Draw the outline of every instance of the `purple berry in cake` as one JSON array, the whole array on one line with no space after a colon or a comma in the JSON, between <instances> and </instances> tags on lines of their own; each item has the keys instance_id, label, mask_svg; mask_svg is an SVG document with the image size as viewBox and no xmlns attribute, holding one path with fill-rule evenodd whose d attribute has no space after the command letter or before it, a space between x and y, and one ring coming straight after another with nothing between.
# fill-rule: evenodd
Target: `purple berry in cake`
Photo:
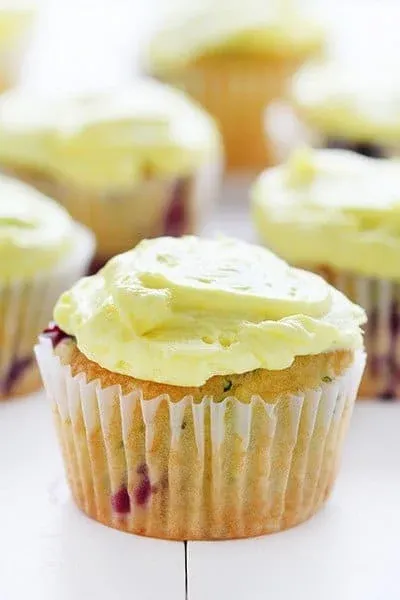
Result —
<instances>
[{"instance_id":1,"label":"purple berry in cake","mask_svg":"<svg viewBox=\"0 0 400 600\"><path fill-rule=\"evenodd\" d=\"M138 467L137 472L141 476L141 480L138 486L135 488L134 493L135 503L139 506L144 506L148 501L152 492L152 488L150 480L148 473L148 466L144 463Z\"/></svg>"},{"instance_id":2,"label":"purple berry in cake","mask_svg":"<svg viewBox=\"0 0 400 600\"><path fill-rule=\"evenodd\" d=\"M47 328L43 331L43 335L44 335L50 339L54 348L60 343L63 339L71 337L59 328L55 323L51 323L48 328Z\"/></svg>"},{"instance_id":3,"label":"purple berry in cake","mask_svg":"<svg viewBox=\"0 0 400 600\"><path fill-rule=\"evenodd\" d=\"M165 227L164 234L171 236L178 237L182 235L186 232L187 226L186 220L187 216L187 206L186 208L187 200L187 181L183 179L178 181L173 192L173 197L165 218Z\"/></svg>"},{"instance_id":4,"label":"purple berry in cake","mask_svg":"<svg viewBox=\"0 0 400 600\"><path fill-rule=\"evenodd\" d=\"M126 486L122 487L112 496L111 501L112 507L115 512L121 514L125 514L130 512L130 498Z\"/></svg>"}]
</instances>

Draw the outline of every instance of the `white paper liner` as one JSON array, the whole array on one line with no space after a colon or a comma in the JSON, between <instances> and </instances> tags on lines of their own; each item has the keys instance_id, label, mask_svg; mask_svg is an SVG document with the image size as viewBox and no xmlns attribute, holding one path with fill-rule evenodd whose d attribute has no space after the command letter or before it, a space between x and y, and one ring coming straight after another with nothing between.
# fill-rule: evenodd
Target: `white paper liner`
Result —
<instances>
[{"instance_id":1,"label":"white paper liner","mask_svg":"<svg viewBox=\"0 0 400 600\"><path fill-rule=\"evenodd\" d=\"M400 284L386 280L343 272L331 269L315 269L327 279L330 283L341 291L353 301L363 307L367 314L368 321L365 327L365 345L368 358L360 393L363 397L393 400L400 400Z\"/></svg>"},{"instance_id":2,"label":"white paper liner","mask_svg":"<svg viewBox=\"0 0 400 600\"><path fill-rule=\"evenodd\" d=\"M216 64L193 65L175 77L161 78L164 82L179 88L191 96L205 108L216 120L221 130L224 140L227 169L229 173L252 169L260 170L271 163L271 147L263 132L263 113L265 106L283 95L290 78L299 65L297 61L285 59L272 61L246 60L237 60L227 57Z\"/></svg>"},{"instance_id":3,"label":"white paper liner","mask_svg":"<svg viewBox=\"0 0 400 600\"><path fill-rule=\"evenodd\" d=\"M86 228L76 224L76 238L70 255L54 268L49 271L25 280L18 280L0 283L0 390L0 398L9 396L16 391L22 394L31 390L25 388L22 383L30 368L34 363L33 347L39 334L47 324L51 318L54 305L60 294L67 289L86 272L94 251L94 237ZM12 378L10 372L11 368L15 371ZM19 391L19 382L22 386ZM31 366L28 359L32 361Z\"/></svg>"},{"instance_id":4,"label":"white paper liner","mask_svg":"<svg viewBox=\"0 0 400 600\"><path fill-rule=\"evenodd\" d=\"M181 186L179 202L184 212L181 225L178 223L176 232L172 226L171 235L197 233L209 218L215 204L222 178L223 164L221 153L215 151L212 156L190 175L168 179L152 177L128 187L117 188L100 191L86 189L73 184L69 185L40 173L32 173L28 170L13 168L4 169L10 174L25 181L59 202L66 208L73 218L90 228L96 235L98 260L102 263L116 254L129 250L143 239L159 236L170 233L166 226L167 214L171 209L176 198L176 187Z\"/></svg>"},{"instance_id":5,"label":"white paper liner","mask_svg":"<svg viewBox=\"0 0 400 600\"><path fill-rule=\"evenodd\" d=\"M90 516L106 524L134 533L172 539L209 539L246 537L280 530L297 524L308 518L323 504L334 482L343 438L351 413L365 362L364 352L358 350L352 365L331 383L321 382L320 387L300 394L279 398L273 403L265 402L259 395L252 395L246 404L232 396L218 403L210 395L195 403L190 395L174 403L167 394L145 400L140 388L125 396L118 385L102 389L98 380L87 383L84 372L72 377L70 367L61 365L60 358L55 355L50 340L42 337L35 349L38 362L48 396L52 403L67 473L73 495L79 507Z\"/></svg>"}]
</instances>

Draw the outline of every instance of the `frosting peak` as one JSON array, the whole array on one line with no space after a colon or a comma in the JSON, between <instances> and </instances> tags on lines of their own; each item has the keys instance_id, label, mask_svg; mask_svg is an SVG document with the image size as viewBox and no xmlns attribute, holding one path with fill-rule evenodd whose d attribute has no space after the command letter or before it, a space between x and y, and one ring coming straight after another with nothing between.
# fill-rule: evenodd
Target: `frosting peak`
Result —
<instances>
[{"instance_id":1,"label":"frosting peak","mask_svg":"<svg viewBox=\"0 0 400 600\"><path fill-rule=\"evenodd\" d=\"M284 258L296 264L325 265L368 275L400 279L400 264L398 258L400 251L400 165L395 161L367 158L351 152L340 150L317 150L305 149L295 153L286 164L266 171L259 177L253 189L253 212L257 226L264 240Z\"/></svg>"},{"instance_id":2,"label":"frosting peak","mask_svg":"<svg viewBox=\"0 0 400 600\"><path fill-rule=\"evenodd\" d=\"M207 240L188 236L180 239L164 238L143 242L134 249L113 259L96 275L82 280L60 298L55 310L55 319L62 329L76 337L78 346L85 355L107 369L141 379L185 386L199 386L213 375L245 372L258 368L283 369L289 366L297 355L315 354L337 348L355 347L363 344L359 326L364 319L364 312L314 274L290 267L266 249L229 239Z\"/></svg>"}]
</instances>

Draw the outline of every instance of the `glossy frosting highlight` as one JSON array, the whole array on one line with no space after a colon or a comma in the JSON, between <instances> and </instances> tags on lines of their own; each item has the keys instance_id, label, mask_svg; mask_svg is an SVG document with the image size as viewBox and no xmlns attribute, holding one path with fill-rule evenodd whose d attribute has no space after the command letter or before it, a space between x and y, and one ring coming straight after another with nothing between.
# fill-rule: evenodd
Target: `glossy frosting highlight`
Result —
<instances>
[{"instance_id":1,"label":"glossy frosting highlight","mask_svg":"<svg viewBox=\"0 0 400 600\"><path fill-rule=\"evenodd\" d=\"M26 278L53 267L61 259L67 255L72 246L74 237L74 223L65 210L57 204L30 187L5 177L0 177L0 280L6 280L10 278Z\"/></svg>"},{"instance_id":2,"label":"glossy frosting highlight","mask_svg":"<svg viewBox=\"0 0 400 600\"><path fill-rule=\"evenodd\" d=\"M215 124L205 112L182 93L157 82L148 80L140 80L128 88L111 90L73 97L59 96L47 97L33 96L21 89L4 94L0 100L0 162L12 167L17 166L35 169L67 182L87 187L104 189L127 186L153 175L166 178L191 174L201 164L212 159L220 149L220 136Z\"/></svg>"},{"instance_id":3,"label":"glossy frosting highlight","mask_svg":"<svg viewBox=\"0 0 400 600\"><path fill-rule=\"evenodd\" d=\"M140 243L135 249L114 258L96 275L83 279L61 297L55 308L54 319L63 330L76 337L78 347L89 358L109 370L142 379L181 386L200 386L214 375L246 372L259 368L279 370L290 366L296 356L320 353L335 349L357 348L363 344L359 325L364 321L364 312L316 275L293 268L264 248L229 239L209 240L189 236L179 239L166 237Z\"/></svg>"},{"instance_id":4,"label":"glossy frosting highlight","mask_svg":"<svg viewBox=\"0 0 400 600\"><path fill-rule=\"evenodd\" d=\"M325 265L370 276L400 280L400 164L395 161L367 158L351 152L342 150L319 150L303 149L294 153L287 163L264 172L258 179L253 188L253 213L256 225L264 241L275 251L287 260L297 265Z\"/></svg>"},{"instance_id":5,"label":"glossy frosting highlight","mask_svg":"<svg viewBox=\"0 0 400 600\"><path fill-rule=\"evenodd\" d=\"M332 63L313 64L303 67L293 79L290 96L294 104L307 123L322 133L328 136L358 141L391 142L398 144L400 136L400 88L397 78L392 74L398 71L398 65L391 67L387 64L381 65L372 65L368 61L365 66L359 65L355 66Z\"/></svg>"},{"instance_id":6,"label":"glossy frosting highlight","mask_svg":"<svg viewBox=\"0 0 400 600\"><path fill-rule=\"evenodd\" d=\"M320 26L297 13L294 3L289 0L277 0L266 2L259 0L244 2L237 0L221 0L217 2L202 3L201 7L191 4L190 11L175 15L156 35L149 48L149 60L152 68L157 72L178 69L206 55L223 55L227 54L281 57L306 56L317 52L322 48L324 36Z\"/></svg>"}]
</instances>

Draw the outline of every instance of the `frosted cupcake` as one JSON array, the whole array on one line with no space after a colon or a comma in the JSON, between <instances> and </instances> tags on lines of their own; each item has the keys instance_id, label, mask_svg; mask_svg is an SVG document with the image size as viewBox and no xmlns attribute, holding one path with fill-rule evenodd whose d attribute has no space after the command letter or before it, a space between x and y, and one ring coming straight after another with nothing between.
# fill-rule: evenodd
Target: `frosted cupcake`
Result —
<instances>
[{"instance_id":1,"label":"frosted cupcake","mask_svg":"<svg viewBox=\"0 0 400 600\"><path fill-rule=\"evenodd\" d=\"M210 2L195 10L192 5L189 13L177 16L163 27L154 38L150 46L148 59L150 72L161 79L182 87L201 103L217 120L222 129L229 170L254 169L265 166L271 159L271 147L265 140L263 129L263 111L269 102L282 96L289 78L306 59L320 52L323 42L323 34L319 27L297 13L292 2L277 0L273 2L223 0L219 2Z\"/></svg>"},{"instance_id":2,"label":"frosted cupcake","mask_svg":"<svg viewBox=\"0 0 400 600\"><path fill-rule=\"evenodd\" d=\"M34 14L34 3L18 0L0 0L0 92L14 84L18 77L20 64L22 60L33 20Z\"/></svg>"},{"instance_id":3,"label":"frosted cupcake","mask_svg":"<svg viewBox=\"0 0 400 600\"><path fill-rule=\"evenodd\" d=\"M361 387L363 397L400 398L400 356L399 349L400 317L400 260L400 165L387 160L367 158L347 151L337 150L303 150L294 154L288 163L263 173L253 188L253 208L255 223L262 238L271 248L291 263L304 266L320 273L333 285L341 290L366 310L368 317L366 330L367 368Z\"/></svg>"},{"instance_id":4,"label":"frosted cupcake","mask_svg":"<svg viewBox=\"0 0 400 600\"><path fill-rule=\"evenodd\" d=\"M137 534L181 540L247 537L277 531L296 525L312 516L327 499L336 477L342 444L364 365L360 324L364 323L365 313L317 275L293 268L263 248L232 240L212 241L188 236L178 239L168 237L140 243L135 249L112 259L98 274L82 280L60 298L55 309L53 330L41 337L36 353L47 392L51 399L70 486L76 503L88 515L108 525Z\"/></svg>"},{"instance_id":5,"label":"frosted cupcake","mask_svg":"<svg viewBox=\"0 0 400 600\"><path fill-rule=\"evenodd\" d=\"M93 230L97 239L97 263L101 264L114 254L131 248L144 237L154 237L162 234L177 235L194 232L208 215L218 185L221 162L220 137L211 117L182 94L155 81L138 81L127 89L117 89L74 97L32 98L22 90L8 93L0 100L0 166L55 198L66 207L73 217Z\"/></svg>"},{"instance_id":6,"label":"frosted cupcake","mask_svg":"<svg viewBox=\"0 0 400 600\"><path fill-rule=\"evenodd\" d=\"M33 356L33 347L39 333L51 317L53 306L58 296L84 274L92 257L94 248L93 236L81 226L73 222L64 209L35 190L3 176L0 180L0 399L29 392L40 386L40 380Z\"/></svg>"},{"instance_id":7,"label":"frosted cupcake","mask_svg":"<svg viewBox=\"0 0 400 600\"><path fill-rule=\"evenodd\" d=\"M273 138L279 159L285 159L290 151L302 140L315 147L347 149L373 158L386 158L400 155L400 116L399 99L400 87L396 75L399 67L387 63L379 65L370 62L363 68L359 62L354 66L332 62L309 65L302 68L292 81L288 105L276 105L266 111L267 137Z\"/></svg>"}]
</instances>

